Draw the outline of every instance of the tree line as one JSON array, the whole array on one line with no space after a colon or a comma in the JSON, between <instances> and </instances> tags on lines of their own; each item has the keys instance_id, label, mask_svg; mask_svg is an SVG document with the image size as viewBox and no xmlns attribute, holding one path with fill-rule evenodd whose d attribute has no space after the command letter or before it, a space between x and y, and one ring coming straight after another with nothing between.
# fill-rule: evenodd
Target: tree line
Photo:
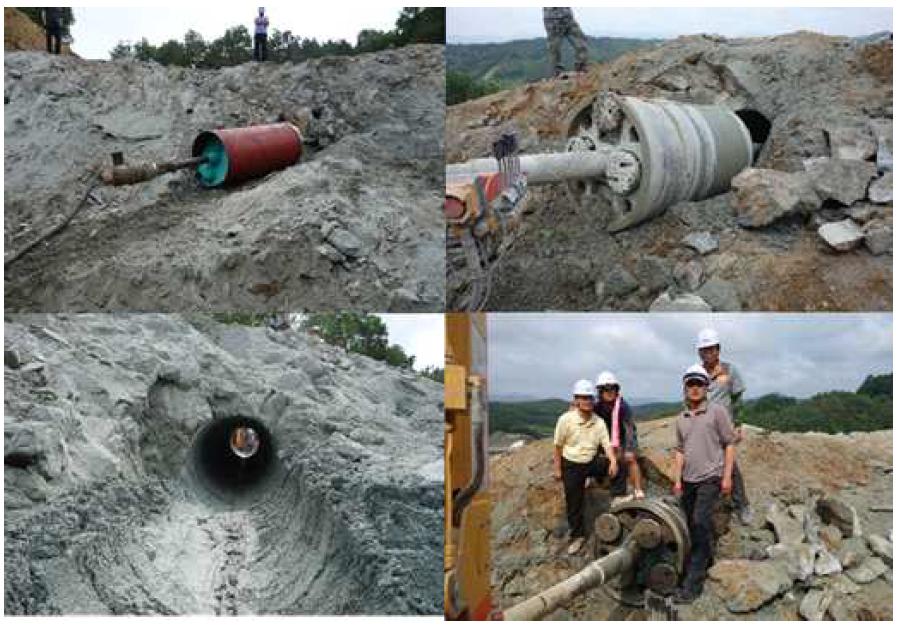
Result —
<instances>
[{"instance_id":1,"label":"tree line","mask_svg":"<svg viewBox=\"0 0 905 632\"><path fill-rule=\"evenodd\" d=\"M893 374L868 375L855 392L835 391L820 393L808 398L799 399L778 394L769 394L752 400L744 400L738 411L739 422L773 431L786 432L819 432L832 434L889 429L893 428ZM554 399L520 402L490 402L491 431L527 435L537 438L552 436L556 420L569 406L569 401ZM676 415L682 408L681 402L663 402L633 406L635 420L640 422Z\"/></svg>"},{"instance_id":2,"label":"tree line","mask_svg":"<svg viewBox=\"0 0 905 632\"><path fill-rule=\"evenodd\" d=\"M315 38L304 37L287 30L272 29L268 39L268 59L275 62L298 62L326 56L345 56L378 51L418 43L445 43L445 11L443 7L406 7L400 12L393 30L386 31L367 29L360 31L354 45L343 39L320 42ZM110 52L111 59L131 58L141 61L154 61L163 65L205 68L220 68L244 63L252 59L253 41L252 34L245 25L228 28L222 36L208 42L196 30L188 30L181 40L171 39L159 45L151 44L145 37L135 43L120 41Z\"/></svg>"},{"instance_id":3,"label":"tree line","mask_svg":"<svg viewBox=\"0 0 905 632\"><path fill-rule=\"evenodd\" d=\"M389 344L387 327L379 316L348 311L340 311L331 313L315 314L268 314L237 312L214 313L214 319L222 323L257 327L266 326L274 326L305 330L310 333L317 336L329 344L343 348L347 352L362 354L395 367L413 369L416 356L408 355L399 344ZM427 366L417 372L424 377L442 383L444 374L442 367Z\"/></svg>"}]
</instances>

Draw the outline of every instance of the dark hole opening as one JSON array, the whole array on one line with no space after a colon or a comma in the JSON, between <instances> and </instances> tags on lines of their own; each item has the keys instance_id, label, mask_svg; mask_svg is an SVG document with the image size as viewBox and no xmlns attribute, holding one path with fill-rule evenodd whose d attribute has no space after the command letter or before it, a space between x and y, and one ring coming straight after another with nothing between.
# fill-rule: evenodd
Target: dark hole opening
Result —
<instances>
[{"instance_id":1,"label":"dark hole opening","mask_svg":"<svg viewBox=\"0 0 905 632\"><path fill-rule=\"evenodd\" d=\"M749 131L753 144L762 145L768 139L772 125L769 119L757 110L751 109L742 109L735 112Z\"/></svg>"},{"instance_id":2,"label":"dark hole opening","mask_svg":"<svg viewBox=\"0 0 905 632\"><path fill-rule=\"evenodd\" d=\"M237 499L263 486L278 469L277 451L273 436L265 425L256 419L245 417L231 417L211 422L197 435L192 451L192 469L208 491L222 498ZM234 429L244 427L254 430L258 438L259 443L256 453L246 458L240 457L231 447L230 442Z\"/></svg>"}]
</instances>

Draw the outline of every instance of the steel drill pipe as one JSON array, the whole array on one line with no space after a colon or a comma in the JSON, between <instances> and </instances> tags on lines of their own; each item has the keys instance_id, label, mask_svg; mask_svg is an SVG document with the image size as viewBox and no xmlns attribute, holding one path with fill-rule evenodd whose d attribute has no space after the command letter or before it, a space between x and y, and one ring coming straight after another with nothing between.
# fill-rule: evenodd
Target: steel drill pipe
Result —
<instances>
[{"instance_id":1,"label":"steel drill pipe","mask_svg":"<svg viewBox=\"0 0 905 632\"><path fill-rule=\"evenodd\" d=\"M532 154L519 157L521 170L526 177L529 185L538 185L555 183L570 179L585 179L602 177L605 172L609 153L604 151L578 151L553 154ZM497 161L493 158L481 158L446 166L446 178L448 183L463 180L472 180L479 174L495 173L498 169Z\"/></svg>"},{"instance_id":2,"label":"steel drill pipe","mask_svg":"<svg viewBox=\"0 0 905 632\"><path fill-rule=\"evenodd\" d=\"M630 540L626 545L601 558L590 563L584 569L541 593L505 610L502 617L506 620L537 620L566 604L579 595L605 583L632 568L639 551L638 544Z\"/></svg>"}]
</instances>

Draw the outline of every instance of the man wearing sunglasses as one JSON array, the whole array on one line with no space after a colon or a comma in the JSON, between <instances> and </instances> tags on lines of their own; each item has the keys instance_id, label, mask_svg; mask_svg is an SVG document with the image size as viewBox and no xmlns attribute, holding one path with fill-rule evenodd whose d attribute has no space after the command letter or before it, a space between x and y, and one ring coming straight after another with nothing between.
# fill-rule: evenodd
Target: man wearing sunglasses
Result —
<instances>
[{"instance_id":1,"label":"man wearing sunglasses","mask_svg":"<svg viewBox=\"0 0 905 632\"><path fill-rule=\"evenodd\" d=\"M594 385L588 380L577 380L573 388L573 408L559 417L554 432L554 478L563 482L570 536L570 543L567 550L570 555L578 554L585 541L583 512L585 485L587 478L603 479L605 471L612 479L618 472L618 465L605 423L594 412ZM598 455L601 448L605 451L608 461L606 471Z\"/></svg>"},{"instance_id":2,"label":"man wearing sunglasses","mask_svg":"<svg viewBox=\"0 0 905 632\"><path fill-rule=\"evenodd\" d=\"M714 539L713 518L714 509L721 494L728 496L732 489L732 470L734 458L735 433L728 413L723 406L707 401L707 395L711 377L702 365L693 365L687 369L683 377L685 408L677 417L674 481L673 493L679 496L689 524L691 547L685 578L674 599L679 603L692 602L702 591L707 570L712 561Z\"/></svg>"},{"instance_id":3,"label":"man wearing sunglasses","mask_svg":"<svg viewBox=\"0 0 905 632\"><path fill-rule=\"evenodd\" d=\"M735 365L721 360L720 354L721 346L718 334L714 329L706 328L699 332L697 340L697 351L703 367L707 370L710 380L708 391L708 401L722 405L728 411L735 427L736 447L743 438L741 425L738 416L745 387L741 376ZM749 525L753 523L753 514L746 493L744 483L736 455L732 475L732 506L742 524Z\"/></svg>"}]
</instances>

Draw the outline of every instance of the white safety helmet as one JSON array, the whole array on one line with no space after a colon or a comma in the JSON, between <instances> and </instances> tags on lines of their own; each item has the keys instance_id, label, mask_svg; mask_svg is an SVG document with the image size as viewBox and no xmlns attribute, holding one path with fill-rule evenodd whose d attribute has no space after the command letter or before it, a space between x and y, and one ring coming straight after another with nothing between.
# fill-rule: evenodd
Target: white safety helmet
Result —
<instances>
[{"instance_id":1,"label":"white safety helmet","mask_svg":"<svg viewBox=\"0 0 905 632\"><path fill-rule=\"evenodd\" d=\"M614 374L608 371L603 371L598 375L596 385L597 387L610 386L619 386L619 382Z\"/></svg>"},{"instance_id":2,"label":"white safety helmet","mask_svg":"<svg viewBox=\"0 0 905 632\"><path fill-rule=\"evenodd\" d=\"M594 387L590 380L584 379L579 379L574 385L572 394L575 396L588 396L593 397L595 393Z\"/></svg>"},{"instance_id":3,"label":"white safety helmet","mask_svg":"<svg viewBox=\"0 0 905 632\"><path fill-rule=\"evenodd\" d=\"M698 350L709 347L715 346L720 344L718 333L713 328L705 328L698 333L697 342L697 348Z\"/></svg>"},{"instance_id":4,"label":"white safety helmet","mask_svg":"<svg viewBox=\"0 0 905 632\"><path fill-rule=\"evenodd\" d=\"M709 385L710 381L709 375L704 367L699 364L694 364L687 368L682 378L683 386L689 379L699 379L703 381L705 385Z\"/></svg>"}]
</instances>

